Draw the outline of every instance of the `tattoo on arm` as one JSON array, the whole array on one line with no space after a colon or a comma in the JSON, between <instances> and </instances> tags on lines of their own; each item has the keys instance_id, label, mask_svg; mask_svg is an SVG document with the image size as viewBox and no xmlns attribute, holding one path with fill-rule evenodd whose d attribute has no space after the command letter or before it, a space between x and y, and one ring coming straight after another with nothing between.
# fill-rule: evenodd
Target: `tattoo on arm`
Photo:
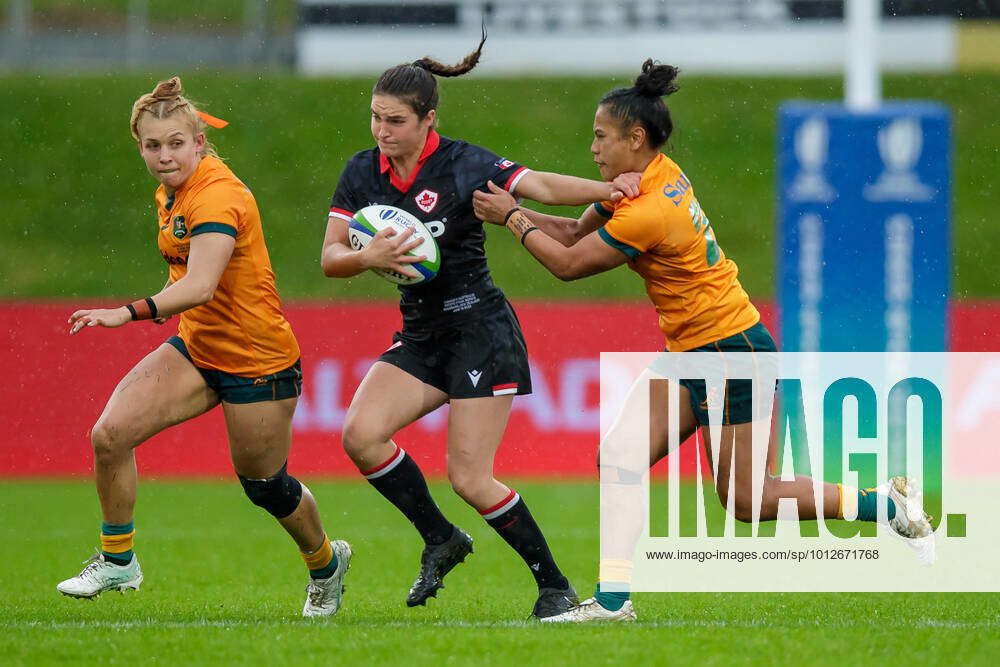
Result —
<instances>
[{"instance_id":1,"label":"tattoo on arm","mask_svg":"<svg viewBox=\"0 0 1000 667\"><path fill-rule=\"evenodd\" d=\"M534 226L530 220L522 211L518 210L511 215L508 220L506 226L519 240L524 234L527 231Z\"/></svg>"}]
</instances>

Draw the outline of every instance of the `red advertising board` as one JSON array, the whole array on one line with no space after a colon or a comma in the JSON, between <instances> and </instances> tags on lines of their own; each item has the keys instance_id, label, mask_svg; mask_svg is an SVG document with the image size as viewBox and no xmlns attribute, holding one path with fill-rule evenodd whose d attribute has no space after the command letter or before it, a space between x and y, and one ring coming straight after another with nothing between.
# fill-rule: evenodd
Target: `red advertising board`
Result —
<instances>
[{"instance_id":1,"label":"red advertising board","mask_svg":"<svg viewBox=\"0 0 1000 667\"><path fill-rule=\"evenodd\" d=\"M0 406L0 417L4 426L0 454L0 476L90 476L91 456L87 433L119 379L140 358L174 332L176 324L137 323L114 330L88 330L70 338L65 320L75 306L67 303L0 303L0 312L8 326L0 334L0 364L8 370L8 389ZM599 352L604 351L652 351L663 346L654 311L646 302L560 303L525 302L515 304L524 329L531 357L534 394L516 398L508 429L497 458L497 475L592 476L599 429ZM356 475L341 448L339 436L349 398L372 361L389 345L401 319L393 303L342 302L290 305L285 310L302 347L305 387L296 413L290 470L303 475ZM232 475L221 412L217 410L156 436L136 450L140 472L147 476L221 476ZM998 349L995 332L1000 330L1000 303L967 301L951 308L952 350L982 351ZM431 476L445 473L446 407L399 433L397 440ZM765 322L775 332L772 307L761 308Z\"/></svg>"},{"instance_id":2,"label":"red advertising board","mask_svg":"<svg viewBox=\"0 0 1000 667\"><path fill-rule=\"evenodd\" d=\"M90 475L91 457L87 434L120 377L147 352L175 332L176 324L137 323L114 330L90 329L70 338L65 322L74 305L46 303L0 303L0 312L8 323L0 348L0 360L13 380L13 389L0 405L0 417L5 425L5 445L0 451L0 476ZM531 356L534 394L517 398L497 463L498 474L592 474L598 429L599 352L603 350L650 350L662 345L653 310L647 304L535 303L517 304ZM285 310L303 349L304 390L296 412L290 469L302 474L356 474L339 445L344 413L354 391L370 364L388 345L401 320L395 303L342 302L317 305L290 305ZM149 475L230 475L231 470L221 413L217 411L165 431L141 446L136 454L140 472ZM444 474L447 408L442 408L399 434L397 441L432 475Z\"/></svg>"}]
</instances>

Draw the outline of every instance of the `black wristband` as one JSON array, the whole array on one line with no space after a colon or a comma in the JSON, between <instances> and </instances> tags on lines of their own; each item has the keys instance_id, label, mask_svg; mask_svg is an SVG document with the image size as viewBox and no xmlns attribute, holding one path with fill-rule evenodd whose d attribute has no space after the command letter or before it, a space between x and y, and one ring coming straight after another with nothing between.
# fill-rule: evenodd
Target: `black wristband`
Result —
<instances>
[{"instance_id":1,"label":"black wristband","mask_svg":"<svg viewBox=\"0 0 1000 667\"><path fill-rule=\"evenodd\" d=\"M515 206L515 207L508 211L505 216L504 219L504 224L506 225L512 215L521 209L517 206Z\"/></svg>"},{"instance_id":2,"label":"black wristband","mask_svg":"<svg viewBox=\"0 0 1000 667\"><path fill-rule=\"evenodd\" d=\"M537 226L534 226L530 227L522 233L520 240L520 241L524 246L525 238L530 232L535 231L539 229Z\"/></svg>"},{"instance_id":3,"label":"black wristband","mask_svg":"<svg viewBox=\"0 0 1000 667\"><path fill-rule=\"evenodd\" d=\"M138 315L134 307L130 304L126 304L125 306L130 313L131 319L133 321L138 321Z\"/></svg>"},{"instance_id":4,"label":"black wristband","mask_svg":"<svg viewBox=\"0 0 1000 667\"><path fill-rule=\"evenodd\" d=\"M150 310L151 315L150 319L156 319L158 316L158 310L156 305L152 297L146 297L145 300Z\"/></svg>"}]
</instances>

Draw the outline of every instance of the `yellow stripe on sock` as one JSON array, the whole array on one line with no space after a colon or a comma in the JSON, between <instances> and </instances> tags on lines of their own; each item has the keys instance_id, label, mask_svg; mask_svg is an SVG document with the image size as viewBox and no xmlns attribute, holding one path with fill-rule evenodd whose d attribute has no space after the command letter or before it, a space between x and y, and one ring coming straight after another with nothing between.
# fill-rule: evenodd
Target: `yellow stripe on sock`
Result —
<instances>
[{"instance_id":1,"label":"yellow stripe on sock","mask_svg":"<svg viewBox=\"0 0 1000 667\"><path fill-rule=\"evenodd\" d=\"M324 536L324 541L321 547L311 553L306 553L302 552L301 555L309 570L319 570L326 567L331 563L333 556L333 552L331 543L328 537Z\"/></svg>"},{"instance_id":2,"label":"yellow stripe on sock","mask_svg":"<svg viewBox=\"0 0 1000 667\"><path fill-rule=\"evenodd\" d=\"M600 563L599 572L599 582L631 583L633 567L633 561L610 559L602 559Z\"/></svg>"},{"instance_id":3,"label":"yellow stripe on sock","mask_svg":"<svg viewBox=\"0 0 1000 667\"><path fill-rule=\"evenodd\" d=\"M112 554L125 553L133 548L133 541L135 530L129 533L120 535L105 535L103 533L100 537L103 552Z\"/></svg>"}]
</instances>

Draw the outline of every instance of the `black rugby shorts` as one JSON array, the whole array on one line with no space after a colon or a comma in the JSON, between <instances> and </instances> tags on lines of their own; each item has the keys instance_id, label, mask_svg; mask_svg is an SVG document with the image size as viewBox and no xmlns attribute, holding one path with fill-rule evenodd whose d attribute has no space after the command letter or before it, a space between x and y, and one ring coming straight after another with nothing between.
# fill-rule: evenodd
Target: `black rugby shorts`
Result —
<instances>
[{"instance_id":1,"label":"black rugby shorts","mask_svg":"<svg viewBox=\"0 0 1000 667\"><path fill-rule=\"evenodd\" d=\"M531 382L526 347L520 325L511 306L505 302L501 308L480 318L455 326L431 330L404 330L393 335L393 344L379 358L456 399L511 395L531 394Z\"/></svg>"}]
</instances>

